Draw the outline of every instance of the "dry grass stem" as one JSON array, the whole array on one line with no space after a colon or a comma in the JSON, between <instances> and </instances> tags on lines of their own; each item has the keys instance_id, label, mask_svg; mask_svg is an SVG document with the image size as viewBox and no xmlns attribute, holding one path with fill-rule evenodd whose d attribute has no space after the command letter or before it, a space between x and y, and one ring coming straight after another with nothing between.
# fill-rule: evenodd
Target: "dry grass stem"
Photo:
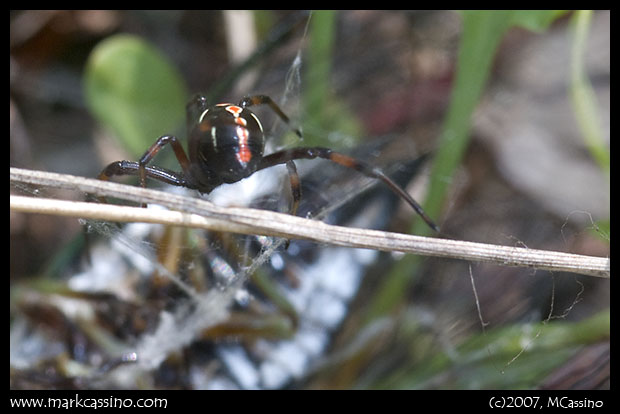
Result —
<instances>
[{"instance_id":1,"label":"dry grass stem","mask_svg":"<svg viewBox=\"0 0 620 414\"><path fill-rule=\"evenodd\" d=\"M365 248L490 263L506 266L527 267L558 272L570 272L605 278L610 278L610 259L559 252L428 237L330 225L322 222L270 211L237 207L221 207L205 200L122 184L62 174L11 168L10 179L12 183L24 183L57 188L63 188L136 202L145 202L164 206L171 210L166 211L125 206L12 195L10 204L13 211L60 215L120 222L147 222L200 228L238 233L281 237L291 239L304 239L331 245Z\"/></svg>"}]
</instances>

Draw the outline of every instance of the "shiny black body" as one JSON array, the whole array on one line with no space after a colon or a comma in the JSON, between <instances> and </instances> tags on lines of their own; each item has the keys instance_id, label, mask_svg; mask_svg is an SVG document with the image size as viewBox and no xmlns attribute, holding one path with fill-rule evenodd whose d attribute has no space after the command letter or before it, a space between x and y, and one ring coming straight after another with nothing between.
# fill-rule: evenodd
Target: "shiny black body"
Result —
<instances>
[{"instance_id":1,"label":"shiny black body","mask_svg":"<svg viewBox=\"0 0 620 414\"><path fill-rule=\"evenodd\" d=\"M406 201L424 220L434 231L440 230L414 199L380 170L362 161L326 148L318 147L305 147L282 150L264 157L265 135L258 117L248 107L256 105L267 105L285 122L289 125L289 119L274 101L266 95L257 95L243 98L237 105L225 103L209 107L204 96L197 95L187 104L187 116L189 139L188 150L189 158L177 138L171 135L163 135L145 152L138 162L126 161L117 161L110 164L99 174L99 179L106 180L115 175L138 175L141 187L146 187L146 177L152 178L172 185L180 186L208 193L223 183L235 183L251 175L256 171L285 163L289 173L293 202L290 209L291 214L296 214L301 194L301 187L294 160L322 158L356 170L368 176L381 180L394 192ZM161 149L168 144L173 148L176 157L182 169L181 173L154 166L147 165ZM301 137L300 129L293 130Z\"/></svg>"}]
</instances>

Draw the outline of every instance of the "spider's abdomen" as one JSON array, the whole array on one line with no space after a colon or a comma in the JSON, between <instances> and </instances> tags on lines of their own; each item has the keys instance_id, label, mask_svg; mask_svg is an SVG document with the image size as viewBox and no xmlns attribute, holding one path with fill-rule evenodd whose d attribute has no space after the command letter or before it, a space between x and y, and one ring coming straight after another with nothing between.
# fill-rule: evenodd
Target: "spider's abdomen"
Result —
<instances>
[{"instance_id":1,"label":"spider's abdomen","mask_svg":"<svg viewBox=\"0 0 620 414\"><path fill-rule=\"evenodd\" d=\"M219 104L204 111L190 134L189 151L191 161L199 165L206 175L218 180L223 183L233 183L247 177L256 171L257 166L262 157L264 149L264 134L260 122L253 112L246 108L231 104Z\"/></svg>"}]
</instances>

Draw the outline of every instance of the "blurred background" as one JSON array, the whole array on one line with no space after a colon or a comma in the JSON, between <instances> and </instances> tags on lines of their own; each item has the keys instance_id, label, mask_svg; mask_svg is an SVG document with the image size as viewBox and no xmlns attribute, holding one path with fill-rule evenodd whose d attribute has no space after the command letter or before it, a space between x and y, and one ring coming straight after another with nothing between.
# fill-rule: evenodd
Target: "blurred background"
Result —
<instances>
[{"instance_id":1,"label":"blurred background","mask_svg":"<svg viewBox=\"0 0 620 414\"><path fill-rule=\"evenodd\" d=\"M442 229L442 237L606 257L609 253L610 12L571 12L529 16L441 11L244 12L204 11L12 11L10 18L10 166L93 177L112 160L137 159L159 136L170 132L185 138L184 102L195 92L204 92L211 103L237 102L245 95L269 94L305 133L302 141L265 109L256 109L268 132L267 153L281 148L326 145L380 166L421 202ZM86 271L81 223L77 219L10 213L11 388L230 388L609 389L609 279L447 260L368 252L291 242L290 249L273 252L264 268L235 299L229 321L193 334L191 341L177 344L156 367L118 379L115 358L159 329L164 312L173 312L180 294L152 270L141 268L128 257L104 256L93 259L112 264L104 281ZM329 222L429 235L409 208L375 185L353 203L337 204L371 183L354 173L321 161L299 163L304 189L302 212L324 211ZM195 236L160 229L140 240L152 255L198 291L208 291L232 273L243 271L266 248L261 239L214 234ZM260 200L248 183L220 191L224 203L282 210L288 196L282 170ZM11 185L11 192L83 200L83 194ZM303 307L310 303L332 305L338 296L337 317L318 316L307 322ZM471 27L487 27L495 37L476 51L466 49L476 39ZM98 244L111 245L117 230L94 226ZM165 149L154 164L180 170ZM310 286L321 286L322 299L313 299ZM343 280L334 293L326 287L339 276ZM322 281L309 283L316 274L326 275ZM308 291L302 303L296 292ZM129 69L129 61L143 64Z\"/></svg>"}]
</instances>

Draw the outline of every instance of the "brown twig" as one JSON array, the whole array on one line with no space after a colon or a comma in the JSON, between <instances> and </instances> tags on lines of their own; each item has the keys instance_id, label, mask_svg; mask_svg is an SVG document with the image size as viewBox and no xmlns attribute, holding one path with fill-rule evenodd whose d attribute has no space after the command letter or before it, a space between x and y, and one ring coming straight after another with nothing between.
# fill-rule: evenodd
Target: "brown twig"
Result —
<instances>
[{"instance_id":1,"label":"brown twig","mask_svg":"<svg viewBox=\"0 0 620 414\"><path fill-rule=\"evenodd\" d=\"M610 278L610 259L559 252L427 237L330 225L322 222L264 210L235 207L220 207L205 200L127 185L61 174L11 168L10 173L11 182L71 189L102 196L119 198L139 203L144 202L162 205L171 210L165 211L113 205L19 196L11 195L11 210L61 215L121 222L152 222L240 233L281 237L291 239L304 239L332 245L363 248L492 263L505 266L529 267L543 270L572 272L586 275L606 278Z\"/></svg>"}]
</instances>

